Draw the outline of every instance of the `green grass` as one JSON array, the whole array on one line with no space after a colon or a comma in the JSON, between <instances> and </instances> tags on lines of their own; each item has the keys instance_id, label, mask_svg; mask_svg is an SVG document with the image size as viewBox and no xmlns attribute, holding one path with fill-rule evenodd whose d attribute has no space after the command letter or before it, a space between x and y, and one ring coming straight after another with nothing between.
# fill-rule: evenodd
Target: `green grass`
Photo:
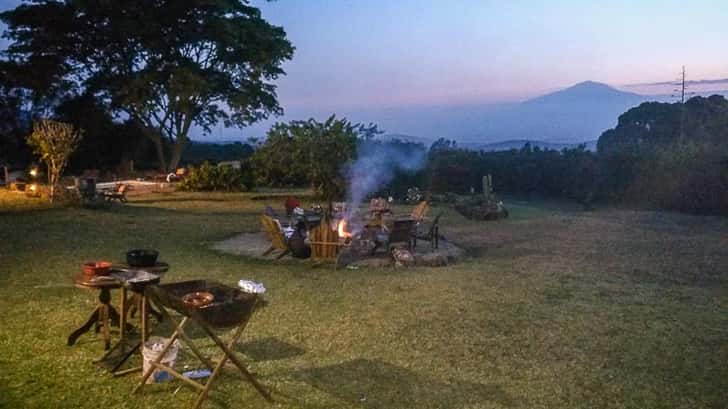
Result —
<instances>
[{"instance_id":1,"label":"green grass","mask_svg":"<svg viewBox=\"0 0 728 409\"><path fill-rule=\"evenodd\" d=\"M207 277L232 284L243 277L266 283L270 305L253 318L238 349L260 381L273 391L277 404L268 405L232 371L226 371L206 407L255 408L274 407L289 408L725 408L728 401L728 251L728 220L649 212L606 210L589 213L539 203L519 202L511 207L511 219L475 224L446 209L441 233L468 249L470 258L459 264L443 268L337 270L289 261L267 262L215 253L209 244L240 232L258 230L257 218L265 200L250 200L264 194L212 194L176 193L133 197L131 204L106 210L46 208L26 198L0 199L0 207L12 202L0 218L0 407L137 408L189 407L194 393L176 383L151 386L144 395L130 395L139 375L114 378L91 363L103 353L99 336L87 334L73 348L65 345L67 335L85 319L94 306L94 293L72 287L70 278L83 260L95 258L122 260L127 248L155 247L172 267L165 281ZM215 353L212 344L197 335L206 352ZM180 364L193 363L188 352Z\"/></svg>"}]
</instances>

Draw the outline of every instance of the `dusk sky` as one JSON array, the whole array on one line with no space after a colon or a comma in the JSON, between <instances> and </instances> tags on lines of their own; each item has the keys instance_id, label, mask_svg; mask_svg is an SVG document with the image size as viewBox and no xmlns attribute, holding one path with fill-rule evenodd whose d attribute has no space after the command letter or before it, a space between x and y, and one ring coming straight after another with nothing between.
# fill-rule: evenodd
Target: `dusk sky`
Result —
<instances>
[{"instance_id":1,"label":"dusk sky","mask_svg":"<svg viewBox=\"0 0 728 409\"><path fill-rule=\"evenodd\" d=\"M407 106L447 106L463 104L483 104L518 101L587 80L599 81L618 86L627 84L673 80L682 65L687 65L691 79L728 78L728 7L724 1L697 0L690 2L657 0L594 2L571 0L554 1L426 0L281 0L270 2L254 0L268 20L284 27L297 50L293 59L284 66L288 74L278 82L280 102L291 116L321 115L327 112L347 113ZM0 0L0 8L7 9L20 3L14 0Z\"/></svg>"},{"instance_id":2,"label":"dusk sky","mask_svg":"<svg viewBox=\"0 0 728 409\"><path fill-rule=\"evenodd\" d=\"M615 85L670 80L675 78L682 65L687 65L692 78L728 78L728 48L724 42L728 37L728 7L724 1L614 1L597 3L580 1L517 1L460 0L454 2L439 0L296 1L280 0L275 2L258 1L266 18L286 29L297 50L294 60L285 66L289 76L280 81L280 98L289 108L318 107L325 109L382 107L415 104L443 104L518 100L587 80L600 81Z\"/></svg>"}]
</instances>

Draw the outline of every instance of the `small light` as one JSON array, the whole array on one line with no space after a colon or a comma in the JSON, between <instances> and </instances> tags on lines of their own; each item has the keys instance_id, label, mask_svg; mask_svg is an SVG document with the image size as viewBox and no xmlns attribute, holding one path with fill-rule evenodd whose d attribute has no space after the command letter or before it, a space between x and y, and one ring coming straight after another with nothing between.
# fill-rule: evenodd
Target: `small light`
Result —
<instances>
[{"instance_id":1,"label":"small light","mask_svg":"<svg viewBox=\"0 0 728 409\"><path fill-rule=\"evenodd\" d=\"M32 177L36 177L38 174L38 170L37 168L33 168L30 170L30 174Z\"/></svg>"},{"instance_id":2,"label":"small light","mask_svg":"<svg viewBox=\"0 0 728 409\"><path fill-rule=\"evenodd\" d=\"M30 187L30 191L34 193L37 192L38 187L37 184L31 184Z\"/></svg>"}]
</instances>

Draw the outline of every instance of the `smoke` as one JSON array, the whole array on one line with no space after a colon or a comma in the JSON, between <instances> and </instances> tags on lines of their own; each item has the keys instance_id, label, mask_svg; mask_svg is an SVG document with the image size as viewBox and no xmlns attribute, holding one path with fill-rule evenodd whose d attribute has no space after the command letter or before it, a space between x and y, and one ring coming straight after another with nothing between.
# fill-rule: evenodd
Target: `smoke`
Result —
<instances>
[{"instance_id":1,"label":"smoke","mask_svg":"<svg viewBox=\"0 0 728 409\"><path fill-rule=\"evenodd\" d=\"M357 160L349 168L347 174L348 183L347 200L351 212L356 212L361 203L372 193L382 188L392 181L398 171L414 172L423 168L426 162L426 155L423 149L413 148L412 144L383 143L369 142L360 145Z\"/></svg>"}]
</instances>

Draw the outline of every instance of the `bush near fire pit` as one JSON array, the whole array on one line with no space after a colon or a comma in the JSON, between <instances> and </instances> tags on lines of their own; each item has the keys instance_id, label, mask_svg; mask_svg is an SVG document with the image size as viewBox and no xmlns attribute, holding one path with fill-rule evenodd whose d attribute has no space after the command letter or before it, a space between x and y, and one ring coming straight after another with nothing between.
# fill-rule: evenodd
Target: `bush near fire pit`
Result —
<instances>
[{"instance_id":1,"label":"bush near fire pit","mask_svg":"<svg viewBox=\"0 0 728 409\"><path fill-rule=\"evenodd\" d=\"M244 169L236 169L230 166L216 166L204 161L204 163L198 167L190 166L188 175L178 184L178 190L189 191L216 191L241 192L249 190L252 187L253 179L249 172Z\"/></svg>"},{"instance_id":2,"label":"bush near fire pit","mask_svg":"<svg viewBox=\"0 0 728 409\"><path fill-rule=\"evenodd\" d=\"M454 205L455 210L467 218L474 220L495 220L508 217L508 211L503 204L503 202L498 200L488 199L480 195L474 195L472 196L462 196L458 198Z\"/></svg>"}]
</instances>

